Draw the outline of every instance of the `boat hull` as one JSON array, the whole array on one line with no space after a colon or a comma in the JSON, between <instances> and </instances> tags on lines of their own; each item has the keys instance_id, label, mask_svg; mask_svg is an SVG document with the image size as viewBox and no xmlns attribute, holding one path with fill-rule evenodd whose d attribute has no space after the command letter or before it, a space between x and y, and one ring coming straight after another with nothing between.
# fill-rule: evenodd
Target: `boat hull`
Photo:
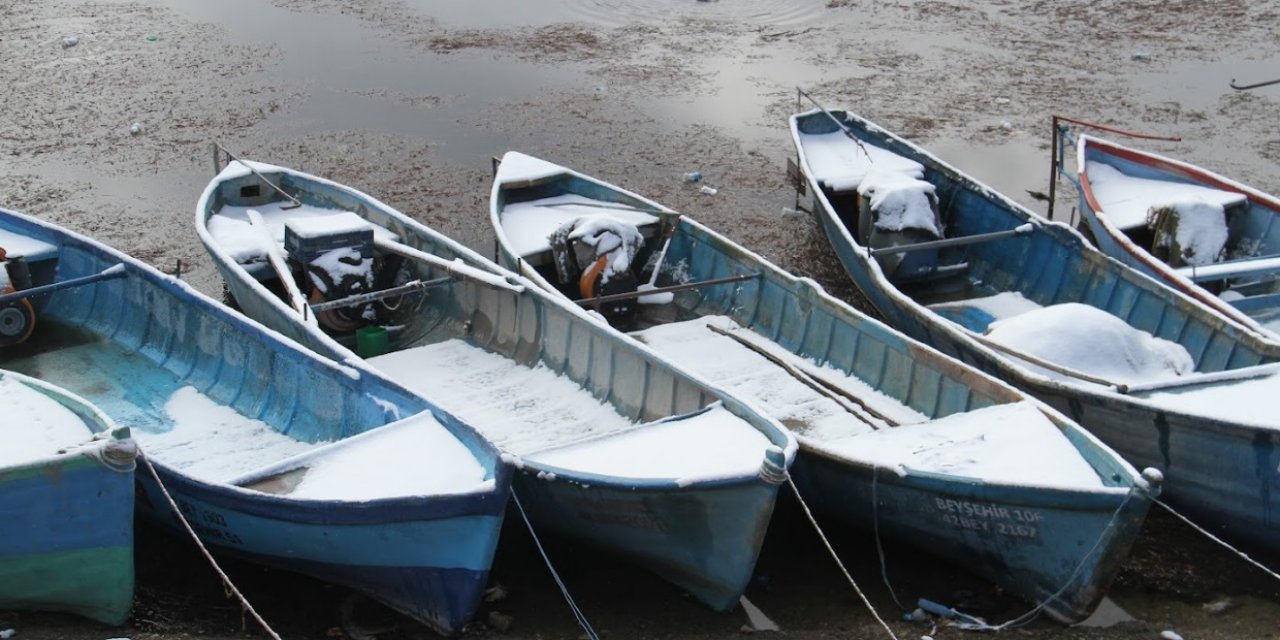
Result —
<instances>
[{"instance_id":1,"label":"boat hull","mask_svg":"<svg viewBox=\"0 0 1280 640\"><path fill-rule=\"evenodd\" d=\"M805 422L785 411L774 417L796 419L801 450L791 474L803 498L816 508L856 526L879 529L924 551L947 558L1035 603L1057 593L1045 606L1050 615L1067 622L1086 618L1105 592L1137 534L1151 501L1135 470L1077 426L1056 415L1050 418L1103 480L1096 488L1068 490L1037 485L980 481L954 475L885 472L823 447L822 440L804 436ZM825 294L812 280L797 278L693 220L683 216L664 245L663 261L679 274L676 282L713 282L748 272L757 278L675 295L676 319L724 316L772 347L857 377L876 391L931 417L1026 400L1026 395L915 342ZM542 258L521 259L502 225L503 203L567 194L648 212L665 211L659 204L568 169L547 167L540 182L504 181L501 169L493 190L491 220L498 231L502 262L549 290L558 290L533 264ZM678 362L681 355L656 347ZM665 271L657 282L667 284ZM988 515L973 515L986 508Z\"/></svg>"},{"instance_id":2,"label":"boat hull","mask_svg":"<svg viewBox=\"0 0 1280 640\"><path fill-rule=\"evenodd\" d=\"M1280 450L1280 433L1273 429L1189 414L1097 385L1062 382L1034 372L978 341L970 333L901 292L857 242L806 164L801 153L814 211L843 267L862 293L891 325L951 356L1019 386L1072 418L1137 467L1151 466L1164 473L1164 495L1177 509L1199 516L1199 523L1238 542L1258 544L1269 553L1280 552ZM1198 369L1211 371L1264 364L1280 358L1275 346L1241 329L1237 324L1085 245L1080 235L1060 224L1038 220L1028 237L1001 241L998 258L1004 265L1018 265L1004 288L1059 302L1084 302L1109 311L1156 336L1178 342L1198 358ZM959 193L956 209L967 208L966 219L986 226L965 233L1011 229L1032 220L1032 214L898 137L850 114L848 122L860 139L887 148L925 165L927 180ZM792 133L797 149L803 150L803 132L834 129L822 112L792 116Z\"/></svg>"},{"instance_id":3,"label":"boat hull","mask_svg":"<svg viewBox=\"0 0 1280 640\"><path fill-rule=\"evenodd\" d=\"M542 465L528 457L521 461L515 490L534 526L593 544L648 568L717 610L735 607L751 575L776 498L779 479L752 472L685 484L673 479L633 478L595 474ZM419 315L441 325L465 326L461 339L529 366L545 367L575 382L635 421L653 421L696 412L716 402L761 433L780 451L780 465L789 466L795 455L796 442L778 426L740 402L698 382L639 345L623 340L579 311L523 283L501 290L463 280L442 293L435 305L423 304ZM394 233L400 242L421 252L455 260L506 278L506 271L367 195L319 178L277 167L271 170L303 201L355 212L362 218ZM221 248L207 229L219 193L249 178L234 178L223 185L212 184L196 214L202 238L226 284L246 314L321 354L343 361L357 356L320 330L306 325Z\"/></svg>"},{"instance_id":4,"label":"boat hull","mask_svg":"<svg viewBox=\"0 0 1280 640\"><path fill-rule=\"evenodd\" d=\"M73 613L111 625L126 623L132 604L135 578L133 517L134 495L133 467L112 468L93 456L71 453L22 467L0 469L0 539L5 541L0 547L0 609L30 609Z\"/></svg>"},{"instance_id":5,"label":"boat hull","mask_svg":"<svg viewBox=\"0 0 1280 640\"><path fill-rule=\"evenodd\" d=\"M180 391L195 390L220 410L248 419L303 444L339 446L348 440L421 415L437 422L464 455L473 456L484 479L471 488L441 493L420 493L400 488L383 493L376 481L369 497L321 499L255 490L227 482L200 480L154 456L147 459L203 542L210 546L349 586L404 612L444 634L460 632L478 606L506 507L513 470L486 441L465 425L404 388L355 363L340 365L319 357L191 289L186 284L96 242L17 213L0 211L0 229L36 239L57 249L32 268L33 280L64 281L117 268L123 276L38 297L38 325L31 342L0 353L0 365L54 382L86 398L114 420L134 427L134 434L184 429L186 423L169 412ZM138 512L181 531L167 500L150 472L139 475ZM225 442L208 442L207 454L235 459L236 449Z\"/></svg>"}]
</instances>

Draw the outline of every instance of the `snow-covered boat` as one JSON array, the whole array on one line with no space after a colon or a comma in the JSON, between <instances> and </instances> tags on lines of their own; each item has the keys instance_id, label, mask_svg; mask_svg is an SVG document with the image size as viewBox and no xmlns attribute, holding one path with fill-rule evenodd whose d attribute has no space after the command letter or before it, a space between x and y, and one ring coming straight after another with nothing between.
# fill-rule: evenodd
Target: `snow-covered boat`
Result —
<instances>
[{"instance_id":1,"label":"snow-covered boat","mask_svg":"<svg viewBox=\"0 0 1280 640\"><path fill-rule=\"evenodd\" d=\"M168 500L170 495L207 546L357 589L439 630L455 633L471 618L484 591L509 494L512 469L484 439L450 415L359 363L333 363L226 308L176 279L90 239L18 213L0 210L0 245L7 253L21 305L2 308L8 345L0 349L0 366L56 384L88 400L116 423L126 426L163 484L140 470L137 511L183 532Z\"/></svg>"},{"instance_id":2,"label":"snow-covered boat","mask_svg":"<svg viewBox=\"0 0 1280 640\"><path fill-rule=\"evenodd\" d=\"M599 303L600 311L640 341L761 408L795 432L802 451L792 472L804 498L828 513L955 561L1068 622L1086 617L1101 598L1137 534L1149 506L1151 485L1115 454L1068 419L1017 390L914 341L826 294L812 280L797 278L706 227L655 202L567 168L510 151L499 165L491 194L491 216L503 261L531 280L594 310L602 294L616 301Z\"/></svg>"},{"instance_id":3,"label":"snow-covered boat","mask_svg":"<svg viewBox=\"0 0 1280 640\"><path fill-rule=\"evenodd\" d=\"M1272 340L1280 340L1280 222L1280 199L1196 166L1084 134L1077 135L1065 125L1059 132L1067 149L1071 138L1076 137L1076 176L1082 220L1099 250L1161 281Z\"/></svg>"},{"instance_id":4,"label":"snow-covered boat","mask_svg":"<svg viewBox=\"0 0 1280 640\"><path fill-rule=\"evenodd\" d=\"M846 271L869 300L894 326L940 350L1023 388L1067 414L1136 466L1162 470L1168 502L1217 534L1275 552L1280 546L1280 418L1272 408L1280 387L1280 347L1175 291L1092 248L1069 226L1043 219L908 142L850 112L815 110L790 117L793 139L818 218Z\"/></svg>"},{"instance_id":5,"label":"snow-covered boat","mask_svg":"<svg viewBox=\"0 0 1280 640\"><path fill-rule=\"evenodd\" d=\"M137 450L126 427L118 426L88 402L62 389L17 373L0 370L0 406L4 406L3 444L0 448L0 609L26 609L75 613L111 625L122 625L130 614L134 589L134 470Z\"/></svg>"},{"instance_id":6,"label":"snow-covered boat","mask_svg":"<svg viewBox=\"0 0 1280 640\"><path fill-rule=\"evenodd\" d=\"M305 173L265 164L233 161L214 178L199 201L196 220L199 233L236 301L250 316L341 362L364 357L369 364L466 420L517 461L516 495L537 528L574 537L629 557L717 609L734 607L751 577L780 485L796 451L794 439L779 425L716 388L702 383L642 346L621 339L602 324L466 248L363 193Z\"/></svg>"}]
</instances>

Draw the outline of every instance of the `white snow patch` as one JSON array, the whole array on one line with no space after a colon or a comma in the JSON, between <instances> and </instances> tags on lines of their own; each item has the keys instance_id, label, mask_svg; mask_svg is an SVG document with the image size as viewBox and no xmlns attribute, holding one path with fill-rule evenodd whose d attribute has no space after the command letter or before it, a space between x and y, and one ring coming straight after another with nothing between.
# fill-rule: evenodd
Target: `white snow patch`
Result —
<instances>
[{"instance_id":1,"label":"white snow patch","mask_svg":"<svg viewBox=\"0 0 1280 640\"><path fill-rule=\"evenodd\" d=\"M651 424L614 435L530 455L525 458L546 465L602 475L636 478L676 478L684 486L704 479L755 475L759 470L766 450L771 445L767 438L719 404L710 409L687 417Z\"/></svg>"},{"instance_id":2,"label":"white snow patch","mask_svg":"<svg viewBox=\"0 0 1280 640\"><path fill-rule=\"evenodd\" d=\"M620 221L611 216L583 217L567 224L572 230L567 232L570 240L579 241L593 248L595 255L607 257L606 266L602 274L602 281L608 282L609 277L629 270L631 260L644 244L644 237L634 224Z\"/></svg>"},{"instance_id":3,"label":"white snow patch","mask_svg":"<svg viewBox=\"0 0 1280 640\"><path fill-rule=\"evenodd\" d=\"M887 231L900 231L904 229L915 229L925 231L938 238L942 237L932 205L930 196L936 191L933 185L907 173L874 166L864 177L858 187L858 192L870 199L870 206L877 214L875 228Z\"/></svg>"},{"instance_id":4,"label":"white snow patch","mask_svg":"<svg viewBox=\"0 0 1280 640\"><path fill-rule=\"evenodd\" d=\"M1111 165L1095 161L1088 161L1084 168L1095 198L1105 214L1115 226L1125 230L1145 226L1147 222L1147 215L1151 207L1181 201L1202 201L1223 208L1243 203L1248 199L1242 194L1186 183L1133 177L1125 174Z\"/></svg>"},{"instance_id":5,"label":"white snow patch","mask_svg":"<svg viewBox=\"0 0 1280 640\"><path fill-rule=\"evenodd\" d=\"M1052 363L1118 383L1132 384L1169 379L1190 373L1194 367L1193 359L1183 346L1132 327L1120 319L1092 306L1079 303L1066 303L1046 307L992 323L986 336L994 342Z\"/></svg>"},{"instance_id":6,"label":"white snow patch","mask_svg":"<svg viewBox=\"0 0 1280 640\"><path fill-rule=\"evenodd\" d=\"M0 447L0 468L53 456L61 449L66 449L91 440L95 434L79 416L50 397L28 386L12 376L0 374L0 391L6 416L0 426L4 439L4 445Z\"/></svg>"},{"instance_id":7,"label":"white snow patch","mask_svg":"<svg viewBox=\"0 0 1280 640\"><path fill-rule=\"evenodd\" d=\"M510 151L503 155L494 180L499 183L522 182L531 182L566 173L567 169L559 165L518 152Z\"/></svg>"},{"instance_id":8,"label":"white snow patch","mask_svg":"<svg viewBox=\"0 0 1280 640\"><path fill-rule=\"evenodd\" d=\"M824 134L803 134L802 138L807 164L815 179L837 192L857 189L867 174L874 169L883 172L898 172L917 179L924 176L924 165L866 142L859 143L851 140L842 130Z\"/></svg>"},{"instance_id":9,"label":"white snow patch","mask_svg":"<svg viewBox=\"0 0 1280 640\"><path fill-rule=\"evenodd\" d=\"M1183 200L1152 205L1152 212L1166 208L1171 209L1176 213L1177 221L1175 239L1183 261L1188 265L1199 266L1211 264L1219 260L1228 237L1228 232L1225 213L1222 205L1202 200Z\"/></svg>"},{"instance_id":10,"label":"white snow patch","mask_svg":"<svg viewBox=\"0 0 1280 640\"><path fill-rule=\"evenodd\" d=\"M707 412L706 417L663 423L640 424L622 415L570 379L541 365L529 367L457 339L377 356L368 362L385 374L428 398L474 427L498 447L527 461L532 460L553 464L540 453L574 444L572 454L557 455L555 464L568 469L641 478L672 478L701 473L700 477L720 477L740 471L747 466L758 471L767 441L755 428L722 409ZM759 443L750 466L745 462L746 452ZM702 433L714 433L714 440L698 439ZM682 466L696 457L698 468ZM632 445L613 445L614 437ZM614 465L615 452L625 460Z\"/></svg>"},{"instance_id":11,"label":"white snow patch","mask_svg":"<svg viewBox=\"0 0 1280 640\"><path fill-rule=\"evenodd\" d=\"M905 425L823 443L818 447L852 459L892 469L916 470L975 478L989 483L1093 489L1103 486L1099 476L1061 431L1035 403L1028 400L958 413L920 424Z\"/></svg>"},{"instance_id":12,"label":"white snow patch","mask_svg":"<svg viewBox=\"0 0 1280 640\"><path fill-rule=\"evenodd\" d=\"M249 223L246 211L251 208L256 209L261 215L272 237L283 251L285 224L297 225L300 220L312 220L309 225L319 225L312 228L322 229L331 224L317 218L338 217L332 224L340 226L351 224L349 216L356 216L352 212L306 205L289 209L282 208L283 202L275 202L264 205L251 207L224 206L207 219L207 230L222 250L235 261L241 264L267 261L261 233ZM389 230L364 220L365 225L373 228L375 239L398 241L398 236Z\"/></svg>"},{"instance_id":13,"label":"white snow patch","mask_svg":"<svg viewBox=\"0 0 1280 640\"><path fill-rule=\"evenodd\" d=\"M656 224L659 219L655 214L636 209L626 208L617 204L573 194L558 196L522 202L506 204L501 211L499 219L510 248L517 255L526 257L551 250L549 239L554 232L565 224L583 218L602 217L635 227Z\"/></svg>"}]
</instances>

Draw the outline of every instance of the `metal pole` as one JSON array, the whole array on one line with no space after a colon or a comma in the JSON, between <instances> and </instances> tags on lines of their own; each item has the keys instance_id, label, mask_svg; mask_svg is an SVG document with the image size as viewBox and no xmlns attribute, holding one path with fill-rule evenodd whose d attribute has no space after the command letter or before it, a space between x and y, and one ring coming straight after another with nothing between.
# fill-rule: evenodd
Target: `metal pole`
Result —
<instances>
[{"instance_id":1,"label":"metal pole","mask_svg":"<svg viewBox=\"0 0 1280 640\"><path fill-rule=\"evenodd\" d=\"M665 287L627 292L577 300L575 302L581 306L592 306L610 302L635 298L648 295L679 291L742 281L757 278L759 274L744 274L722 278L692 283L687 283Z\"/></svg>"}]
</instances>

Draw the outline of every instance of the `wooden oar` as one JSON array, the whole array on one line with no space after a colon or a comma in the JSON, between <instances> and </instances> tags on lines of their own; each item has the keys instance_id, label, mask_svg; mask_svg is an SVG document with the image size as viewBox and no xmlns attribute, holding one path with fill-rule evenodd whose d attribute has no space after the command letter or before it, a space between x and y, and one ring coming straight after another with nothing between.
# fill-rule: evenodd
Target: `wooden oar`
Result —
<instances>
[{"instance_id":1,"label":"wooden oar","mask_svg":"<svg viewBox=\"0 0 1280 640\"><path fill-rule=\"evenodd\" d=\"M124 265L117 264L94 274L25 289L0 295L0 305L10 302L60 290L86 285L101 281L123 277L128 275Z\"/></svg>"},{"instance_id":2,"label":"wooden oar","mask_svg":"<svg viewBox=\"0 0 1280 640\"><path fill-rule=\"evenodd\" d=\"M670 221L670 226L665 235L662 247L653 268L650 279L647 284L651 291L654 288L656 280L673 236L677 230L680 219L680 214L676 214Z\"/></svg>"},{"instance_id":3,"label":"wooden oar","mask_svg":"<svg viewBox=\"0 0 1280 640\"><path fill-rule=\"evenodd\" d=\"M246 216L251 225L259 234L261 243L265 249L268 262L285 288L291 305L301 317L305 323L316 327L315 316L311 311L307 300L303 295L293 277L290 269L267 225L256 209L247 209Z\"/></svg>"},{"instance_id":4,"label":"wooden oar","mask_svg":"<svg viewBox=\"0 0 1280 640\"><path fill-rule=\"evenodd\" d=\"M834 384L800 369L764 348L741 336L708 322L707 327L713 332L729 338L776 364L798 381L825 397L833 401L842 408L876 430L880 427L867 418L862 412L869 414L891 426L899 426L897 422L892 420L880 412L873 409L860 399ZM861 412L848 405L850 401L859 408Z\"/></svg>"},{"instance_id":5,"label":"wooden oar","mask_svg":"<svg viewBox=\"0 0 1280 640\"><path fill-rule=\"evenodd\" d=\"M450 261L392 240L375 236L374 241L375 246L384 251L439 268L456 277L473 281L491 288L506 290L519 293L525 290L523 285L508 281L507 277L471 266L460 261Z\"/></svg>"}]
</instances>

